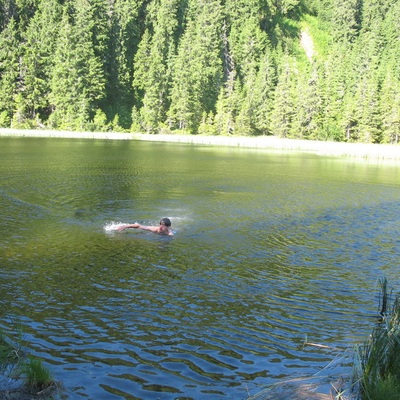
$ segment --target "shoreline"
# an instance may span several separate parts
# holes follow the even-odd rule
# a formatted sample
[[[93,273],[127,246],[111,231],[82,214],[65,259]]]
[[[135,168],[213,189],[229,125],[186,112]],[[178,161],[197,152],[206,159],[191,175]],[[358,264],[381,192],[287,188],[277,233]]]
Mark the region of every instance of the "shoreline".
[[[199,145],[223,146],[271,150],[283,150],[290,151],[311,152],[323,156],[330,156],[371,159],[380,160],[400,160],[400,145],[332,142],[278,138],[273,136],[258,136],[254,137],[236,136],[212,136],[190,135],[125,133],[113,132],[81,132],[65,131],[43,130],[21,130],[0,128],[0,137],[29,137],[52,138],[88,139],[109,140],[136,140],[177,143],[185,143]]]

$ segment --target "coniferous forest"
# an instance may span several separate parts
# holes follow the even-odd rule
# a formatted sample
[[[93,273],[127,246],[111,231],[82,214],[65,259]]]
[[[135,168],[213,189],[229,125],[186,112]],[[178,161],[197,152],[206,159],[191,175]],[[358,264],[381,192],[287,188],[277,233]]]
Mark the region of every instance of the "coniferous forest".
[[[290,138],[376,143],[398,143],[400,127],[400,2],[396,0],[0,0],[0,127],[89,131],[114,131],[224,135],[273,135]]]

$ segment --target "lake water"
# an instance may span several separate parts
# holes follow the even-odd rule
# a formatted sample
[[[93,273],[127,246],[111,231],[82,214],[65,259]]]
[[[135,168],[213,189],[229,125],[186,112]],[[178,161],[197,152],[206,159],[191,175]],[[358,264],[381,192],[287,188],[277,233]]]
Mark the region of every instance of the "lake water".
[[[71,399],[244,399],[277,382],[318,374],[339,354],[364,341],[371,332],[378,309],[379,278],[387,276],[390,286],[399,287],[398,258],[400,247],[400,166],[302,153],[130,141],[77,140],[2,137],[0,141],[0,243],[0,329],[12,337],[22,328],[26,347],[48,365],[56,379],[63,382]],[[113,224],[133,222],[156,225],[163,216],[172,219],[174,237],[161,237],[148,232],[135,230],[116,232],[109,229]],[[303,346],[306,341],[331,347]]]

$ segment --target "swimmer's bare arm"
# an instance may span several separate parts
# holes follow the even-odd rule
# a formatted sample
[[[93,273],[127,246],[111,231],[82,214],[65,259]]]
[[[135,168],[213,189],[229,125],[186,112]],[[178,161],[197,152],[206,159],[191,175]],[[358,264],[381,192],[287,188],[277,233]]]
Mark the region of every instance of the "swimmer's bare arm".
[[[159,227],[155,226],[146,226],[138,224],[136,225],[139,225],[138,228],[144,230],[149,231],[155,233],[159,233]]]
[[[151,226],[147,226],[136,223],[133,224],[129,224],[123,225],[116,229],[119,231],[122,231],[126,229],[131,228],[140,229],[150,231],[156,233],[160,232],[158,227]]]
[[[129,228],[139,228],[140,226],[140,224],[135,223],[133,224],[129,224],[123,225],[117,228],[118,231],[122,231]]]

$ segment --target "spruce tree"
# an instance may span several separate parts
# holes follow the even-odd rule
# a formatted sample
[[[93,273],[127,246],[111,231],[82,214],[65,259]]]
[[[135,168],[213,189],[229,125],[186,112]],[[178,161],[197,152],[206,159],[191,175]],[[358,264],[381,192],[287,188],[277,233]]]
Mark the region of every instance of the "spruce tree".
[[[230,40],[233,58],[236,65],[240,65],[237,69],[240,76],[238,78],[242,81],[243,92],[241,96],[242,100],[239,109],[238,117],[240,121],[240,127],[239,131],[244,134],[256,133],[257,127],[257,110],[257,106],[262,106],[261,99],[255,97],[261,93],[259,91],[256,95],[256,91],[265,90],[265,88],[256,86],[265,82],[259,81],[259,73],[261,61],[265,56],[268,50],[268,39],[266,33],[261,30],[257,18],[253,17],[246,20],[242,26],[235,25],[231,32]]]
[[[382,85],[380,97],[380,111],[382,118],[382,143],[398,143],[400,138],[400,81],[389,68]]]
[[[178,12],[181,0],[161,0],[159,1],[154,1],[149,5],[150,9],[150,14],[153,15],[151,28],[147,29],[140,44],[135,58],[134,87],[139,90],[143,91],[142,107],[140,111],[142,124],[143,128],[149,132],[156,130],[166,119],[166,113],[169,105],[170,75],[170,69],[173,58],[175,54],[175,43],[176,31],[178,27]]]
[[[15,105],[16,96],[19,90],[20,72],[20,67],[19,63],[20,55],[20,43],[18,35],[17,26],[13,17],[11,19],[5,28],[0,34],[0,112],[2,124],[5,125],[10,123],[12,118]]]
[[[296,84],[298,73],[298,69],[296,61],[286,53],[280,61],[281,65],[281,69],[278,73],[278,79],[275,92],[274,105],[271,117],[271,123],[272,133],[277,136],[285,138],[289,137],[292,131],[293,121],[296,112],[295,107],[296,100],[295,97],[297,93],[296,88]]]
[[[62,14],[62,10],[57,1],[58,0],[42,0],[39,5],[39,9],[30,21],[27,29],[24,34],[22,66],[23,76],[22,74],[23,94],[21,108],[24,118],[29,121],[34,125],[34,120],[46,120],[51,111],[49,103],[50,81],[51,72],[53,67],[53,55],[55,50],[57,35]]]
[[[317,67],[314,63],[311,67],[310,72],[299,74],[299,77],[297,81],[297,87],[295,100],[296,102],[294,106],[296,111],[295,113],[290,131],[290,137],[295,137],[303,139],[317,139],[321,124],[321,116],[323,113],[321,105],[322,99],[320,91],[320,78]]]
[[[380,143],[381,139],[381,131],[379,101],[379,97],[377,83],[373,75],[368,77],[368,75],[361,79],[358,84],[355,97],[357,101],[355,110],[355,114],[357,123],[356,136],[357,140],[366,143]]]
[[[346,91],[352,88],[351,80],[347,79],[351,76],[348,54],[350,50],[348,46],[342,42],[333,45],[330,53],[327,59],[323,64],[322,69],[323,76],[321,84],[321,107],[324,111],[322,115],[321,126],[321,130],[319,137],[330,140],[339,141],[344,140],[346,131],[346,124],[344,120],[344,102]]]
[[[189,20],[178,47],[178,52],[173,64],[172,76],[171,105],[168,115],[169,124],[172,128],[183,129],[191,133],[195,133],[201,121],[204,112],[208,113],[214,109],[222,82],[223,71],[222,64],[222,8],[219,0],[204,0],[198,1],[192,0],[189,5]]]
[[[4,30],[12,19],[14,19],[14,23],[18,18],[18,10],[16,2],[13,0],[0,0],[0,32]]]
[[[380,59],[379,74],[381,78],[380,97],[380,110],[382,121],[382,141],[385,143],[399,143],[400,117],[400,65],[398,61],[400,56],[400,42],[398,38],[400,27],[400,2],[392,2],[388,7],[383,21],[381,31],[384,38],[384,47]]]
[[[380,58],[382,51],[382,39],[380,33],[375,30],[371,30],[363,27],[357,40],[354,46],[353,54],[353,66],[352,71],[354,75],[354,95],[355,103],[354,114],[356,125],[355,132],[355,138],[363,142],[379,143],[381,133],[380,112],[378,103],[380,82],[379,81],[379,68]]]
[[[359,0],[332,0],[324,3],[328,10],[329,20],[331,27],[331,31],[330,33],[333,38],[334,42],[343,41],[349,43],[353,43],[357,37],[360,29],[362,2]]]
[[[54,110],[51,120],[52,125],[57,128],[66,129],[85,129],[87,124],[94,115],[97,105],[96,101],[104,96],[105,80],[102,65],[94,51],[92,31],[94,22],[91,6],[86,0],[80,0],[76,5],[71,22],[68,10],[64,12],[54,60],[54,67],[52,72],[51,91],[50,97]]]
[[[238,114],[242,99],[241,98],[241,88],[240,81],[235,79],[236,75],[236,71],[232,63],[231,68],[228,72],[228,76],[226,82],[221,88],[216,104],[215,126],[217,134],[226,135],[236,134],[236,117]]]
[[[254,85],[251,91],[248,91],[248,96],[251,92],[252,113],[251,114],[251,125],[254,133],[267,135],[272,133],[271,122],[271,117],[274,103],[275,89],[277,81],[276,72],[276,65],[273,54],[270,48],[268,46],[265,50],[264,55],[260,61],[258,70],[255,76]]]
[[[131,111],[135,101],[132,84],[133,78],[133,62],[137,49],[143,24],[140,19],[144,0],[116,0],[110,4],[109,17],[109,35],[108,46],[103,63],[106,82],[105,97],[99,101],[99,105],[106,113],[109,120],[114,119],[115,115],[119,115],[118,119],[123,128],[128,129],[132,122],[131,115]]]

